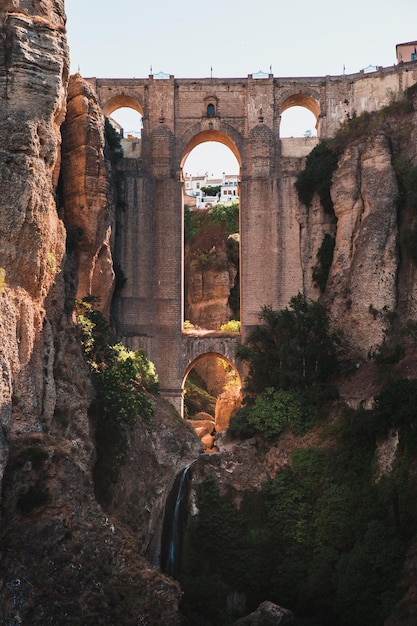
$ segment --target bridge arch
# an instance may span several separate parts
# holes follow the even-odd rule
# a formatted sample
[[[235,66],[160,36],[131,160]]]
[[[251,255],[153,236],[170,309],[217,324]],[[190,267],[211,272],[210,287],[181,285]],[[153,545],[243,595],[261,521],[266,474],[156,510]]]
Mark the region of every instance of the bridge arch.
[[[192,130],[188,131],[180,149],[180,168],[182,169],[187,158],[193,149],[199,145],[208,142],[217,142],[222,144],[229,148],[237,160],[240,168],[242,167],[242,160],[239,148],[232,136],[223,130],[216,129],[212,128],[204,129],[194,127]]]
[[[306,109],[312,113],[317,121],[315,125],[318,135],[319,133],[320,121],[322,113],[319,94],[315,92],[309,93],[305,92],[292,92],[294,93],[288,92],[282,94],[279,105],[278,112],[278,118],[279,120],[284,112],[293,107],[301,107]]]
[[[106,101],[103,107],[103,112],[106,117],[110,116],[113,112],[120,108],[130,108],[136,111],[143,117],[144,115],[144,111],[142,106],[136,98],[123,94],[117,94]]]
[[[242,376],[237,365],[230,358],[223,354],[219,352],[213,351],[208,351],[200,354],[191,361],[187,366],[182,380],[181,389],[184,390],[184,386],[187,378],[192,369],[200,362],[207,358],[213,357],[218,358],[224,361],[233,369],[236,374],[241,389],[243,384],[242,380]]]

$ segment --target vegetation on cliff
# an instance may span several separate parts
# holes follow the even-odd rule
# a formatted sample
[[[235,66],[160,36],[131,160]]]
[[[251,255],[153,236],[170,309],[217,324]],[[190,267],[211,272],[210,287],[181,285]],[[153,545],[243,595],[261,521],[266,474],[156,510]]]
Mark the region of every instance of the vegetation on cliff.
[[[298,296],[287,310],[276,312],[265,308],[260,315],[263,324],[257,327],[241,350],[249,365],[251,389],[255,399],[233,417],[229,431],[236,436],[261,435],[265,443],[259,452],[266,455],[270,444],[279,445],[280,437],[289,430],[300,435],[313,426],[320,431],[319,444],[302,445],[291,454],[287,464],[257,492],[246,491],[238,509],[228,495],[221,496],[214,480],[208,476],[197,489],[197,514],[190,519],[181,581],[184,589],[184,612],[204,615],[211,624],[229,624],[237,617],[229,598],[246,597],[246,613],[266,598],[293,611],[300,626],[381,626],[392,613],[403,594],[401,580],[405,556],[414,536],[417,519],[415,464],[417,449],[415,437],[415,408],[417,400],[417,380],[403,380],[393,372],[386,378],[372,408],[349,408],[335,397],[330,405],[328,391],[333,373],[337,372],[337,338],[329,334],[324,309]],[[393,444],[388,470],[382,471],[377,461],[383,441]]]
[[[97,459],[95,470],[96,495],[101,503],[105,505],[108,495],[110,485],[117,480],[120,466],[123,462],[127,451],[127,429],[132,427],[139,416],[150,429],[152,422],[153,406],[145,393],[147,391],[155,393],[158,389],[158,383],[153,365],[146,357],[143,350],[131,351],[121,344],[116,342],[106,318],[93,306],[96,300],[92,297],[87,297],[77,303],[77,321],[85,354],[91,373],[96,392],[96,400],[92,409],[97,421],[96,431]]]
[[[250,395],[245,399],[245,406],[232,417],[229,428],[229,433],[236,436],[251,436],[257,432],[274,444],[283,430],[289,426],[296,434],[301,434],[307,427],[312,425],[320,413],[322,405],[337,395],[336,389],[331,383],[331,377],[337,372],[338,364],[336,352],[340,337],[335,333],[330,333],[324,307],[319,302],[309,302],[300,294],[291,300],[290,305],[281,311],[275,311],[268,307],[264,307],[259,315],[261,323],[250,333],[245,343],[238,348],[237,355],[249,366],[246,388]]]

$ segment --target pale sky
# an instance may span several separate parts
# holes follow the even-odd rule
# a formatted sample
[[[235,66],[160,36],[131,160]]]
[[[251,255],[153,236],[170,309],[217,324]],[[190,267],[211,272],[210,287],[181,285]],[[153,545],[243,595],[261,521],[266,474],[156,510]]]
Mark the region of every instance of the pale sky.
[[[149,3],[133,0],[65,0],[72,73],[79,71],[85,77],[120,78],[143,78],[161,71],[182,78],[231,77],[243,77],[259,71],[272,72],[275,77],[336,75],[354,73],[371,65],[387,67],[396,63],[395,44],[417,40],[417,0],[351,0],[347,2],[339,0],[259,0],[252,2],[245,0],[155,0]],[[306,118],[305,131],[314,128]],[[192,151],[185,168],[189,171]],[[134,123],[128,118],[122,125]],[[204,169],[211,170],[209,163]]]

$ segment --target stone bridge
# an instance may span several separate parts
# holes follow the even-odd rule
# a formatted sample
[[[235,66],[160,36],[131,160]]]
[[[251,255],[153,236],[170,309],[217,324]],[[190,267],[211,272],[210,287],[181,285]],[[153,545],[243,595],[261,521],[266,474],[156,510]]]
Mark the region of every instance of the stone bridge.
[[[294,188],[295,178],[304,165],[305,158],[320,138],[332,137],[342,122],[365,111],[374,111],[402,96],[404,90],[417,82],[417,62],[408,62],[369,73],[307,78],[278,78],[270,75],[225,79],[177,79],[172,76],[150,76],[145,79],[88,79],[96,91],[103,111],[108,116],[121,107],[131,107],[143,116],[143,128],[139,151],[135,158],[125,158],[122,163],[125,205],[117,217],[116,258],[127,280],[114,306],[120,335],[131,348],[143,347],[157,368],[162,393],[182,412],[182,385],[191,366],[204,354],[212,353],[222,355],[243,374],[234,356],[234,346],[240,338],[209,334],[196,337],[183,333],[184,309],[183,245],[183,165],[192,148],[206,141],[218,141],[230,148],[240,164],[240,209],[241,265],[240,273],[242,337],[258,322],[258,314],[263,304],[278,309],[285,307],[293,295],[303,291],[303,274],[300,253],[300,226],[297,220],[298,201]],[[303,106],[315,115],[318,138],[280,139],[280,121],[282,113],[292,106]]]

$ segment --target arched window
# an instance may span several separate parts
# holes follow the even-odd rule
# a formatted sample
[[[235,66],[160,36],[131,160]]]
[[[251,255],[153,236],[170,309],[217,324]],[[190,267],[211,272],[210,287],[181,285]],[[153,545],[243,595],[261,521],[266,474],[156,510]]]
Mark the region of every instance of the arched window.
[[[214,104],[210,103],[207,107],[207,115],[208,117],[212,117],[215,116],[215,108]]]

